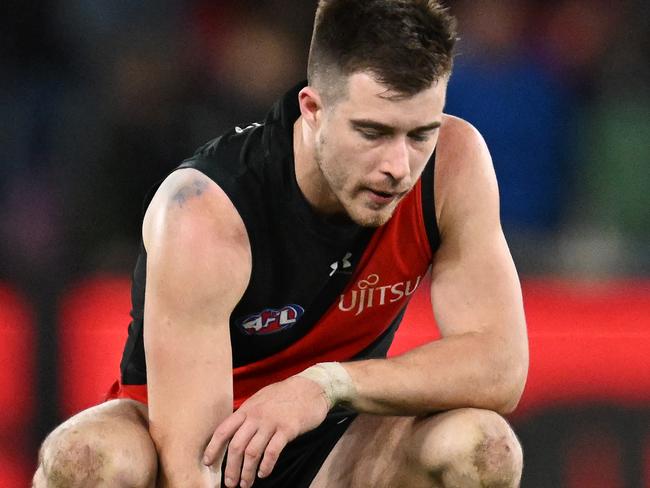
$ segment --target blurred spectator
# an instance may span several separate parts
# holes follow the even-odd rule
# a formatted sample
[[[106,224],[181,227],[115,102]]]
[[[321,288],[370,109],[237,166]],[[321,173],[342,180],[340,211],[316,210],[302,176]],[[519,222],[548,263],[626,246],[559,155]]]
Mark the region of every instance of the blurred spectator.
[[[613,9],[611,3],[605,0],[557,0],[540,12],[540,18],[536,23],[540,31],[538,36],[534,41],[539,59],[556,74],[560,81],[573,89],[573,96],[583,102],[591,100],[598,92],[597,78],[606,71],[606,53],[621,26],[623,8],[626,2],[621,2]]]
[[[552,253],[547,253],[550,239],[560,222],[567,200],[568,169],[566,152],[569,123],[575,109],[571,92],[559,83],[531,53],[530,40],[524,36],[530,13],[530,5],[516,0],[475,0],[459,3],[456,12],[459,18],[461,40],[448,93],[447,112],[464,118],[476,126],[485,138],[492,155],[500,189],[502,222],[520,270],[524,272],[539,271],[552,265]]]
[[[54,2],[46,0],[33,0],[24,2],[10,1],[4,5],[7,14],[0,17],[0,109],[0,276],[10,277],[24,285],[46,273],[59,256],[63,244],[60,226],[62,199],[56,189],[52,151],[54,144],[54,128],[58,122],[58,113],[69,67],[62,38],[51,22],[48,13],[52,11]]]
[[[67,122],[61,134],[61,152],[66,168],[68,206],[67,219],[69,260],[78,272],[101,269],[126,270],[131,268],[139,240],[143,201],[147,191],[200,145],[237,123],[261,120],[272,101],[302,77],[296,38],[287,31],[262,20],[260,7],[250,10],[237,6],[209,2],[185,7],[173,23],[146,22],[146,27],[132,32],[132,8],[119,9],[108,2],[101,7],[111,12],[103,28],[88,29],[96,35],[90,42],[105,46],[101,65],[97,65],[89,50],[83,50],[79,62],[97,76],[97,84],[74,94],[68,104]],[[79,37],[88,37],[84,31],[97,20],[92,17],[75,28]],[[77,6],[73,11],[77,17],[88,10]],[[112,30],[113,36],[99,35]]]
[[[650,160],[650,110],[648,50],[647,42],[649,30],[647,15],[639,15],[644,9],[640,2],[619,2],[615,8],[605,0],[559,0],[550,10],[541,25],[544,34],[538,41],[541,57],[565,85],[573,88],[576,105],[574,144],[569,156],[573,159],[573,184],[571,207],[565,213],[565,225],[559,243],[562,270],[567,273],[595,276],[630,275],[647,274],[650,269],[650,195],[647,191],[650,175],[647,168]]]
[[[311,23],[301,24],[283,23],[280,16],[277,22],[267,22],[270,17],[276,18],[277,12],[289,9],[305,12],[307,6],[307,18],[312,15],[315,2],[301,2],[299,7],[288,1],[256,2],[223,2],[203,1],[196,4],[191,15],[191,52],[186,53],[197,74],[197,83],[201,95],[193,100],[193,116],[191,122],[194,134],[201,134],[200,143],[228,129],[234,124],[261,121],[272,103],[293,85],[306,77],[307,46],[311,28]]]
[[[66,214],[69,261],[81,270],[116,269],[124,271],[132,266],[140,233],[143,199],[149,188],[188,155],[188,128],[185,122],[187,112],[183,104],[182,67],[175,56],[168,34],[160,33],[155,37],[150,32],[144,40],[135,35],[112,59],[108,59],[99,84],[88,91],[72,94],[60,136],[60,157],[65,170],[61,173],[67,189],[68,210]]]

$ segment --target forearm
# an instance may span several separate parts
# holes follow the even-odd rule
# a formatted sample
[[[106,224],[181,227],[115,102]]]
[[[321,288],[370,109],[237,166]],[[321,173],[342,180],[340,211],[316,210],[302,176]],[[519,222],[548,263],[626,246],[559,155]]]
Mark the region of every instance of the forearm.
[[[175,419],[166,419],[158,417],[159,423],[154,420],[150,425],[150,431],[158,453],[158,488],[194,487],[199,488],[218,486],[219,471],[221,464],[221,458],[213,466],[207,467],[202,462],[204,450],[217,423],[231,413],[232,409],[226,406],[229,395],[224,395],[225,401],[215,405],[211,412],[201,409],[199,403],[195,403],[197,414],[192,415],[192,407],[186,407],[188,417],[181,409]],[[201,423],[197,422],[201,417],[206,417],[214,412],[218,412],[216,419]],[[201,415],[202,410],[206,415]]]
[[[159,465],[159,470],[156,488],[213,488],[219,486],[220,476],[220,469],[218,468],[204,466],[199,462],[184,463],[167,456],[164,460],[160,458]]]
[[[149,403],[149,430],[158,454],[160,487],[212,487],[217,486],[216,476],[202,462],[205,448],[219,423],[232,413],[232,403],[233,399],[229,357],[203,362],[198,359],[203,356],[201,349],[203,344],[215,344],[213,340],[194,347],[195,359],[191,360],[177,351],[174,358],[169,357],[164,361],[160,361],[160,350],[150,356],[152,367],[148,369]],[[217,470],[220,466],[220,461],[214,465]]]
[[[222,337],[221,323],[213,327],[186,327],[184,333],[166,337],[165,331],[161,326],[155,330],[160,333],[145,338],[146,344],[149,405],[149,430],[158,453],[160,486],[171,487],[200,486],[212,487],[217,485],[208,483],[212,476],[209,471],[202,463],[205,448],[219,423],[232,413],[233,393],[229,337]],[[163,324],[162,320],[155,325]]]
[[[349,375],[355,391],[352,397],[338,399],[338,403],[347,403],[354,409],[362,412],[385,415],[420,415],[438,411],[464,407],[483,408],[505,413],[514,409],[523,390],[527,368],[527,355],[525,351],[517,351],[498,343],[497,339],[476,332],[449,337],[427,344],[394,358],[342,363]]]

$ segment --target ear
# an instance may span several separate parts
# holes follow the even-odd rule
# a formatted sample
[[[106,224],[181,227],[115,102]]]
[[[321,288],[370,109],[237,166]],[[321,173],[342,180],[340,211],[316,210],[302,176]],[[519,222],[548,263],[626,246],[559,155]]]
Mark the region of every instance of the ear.
[[[320,124],[323,112],[323,106],[321,97],[317,90],[311,86],[307,86],[300,91],[298,96],[299,98],[299,105],[302,117],[312,130],[317,130]]]

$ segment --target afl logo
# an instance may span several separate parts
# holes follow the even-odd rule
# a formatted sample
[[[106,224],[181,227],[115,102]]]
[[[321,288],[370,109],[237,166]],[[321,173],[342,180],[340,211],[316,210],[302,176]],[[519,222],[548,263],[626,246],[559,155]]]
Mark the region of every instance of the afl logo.
[[[239,327],[246,335],[267,335],[287,329],[295,325],[305,311],[301,306],[295,304],[291,304],[279,309],[266,309],[259,313],[254,314],[237,321]]]

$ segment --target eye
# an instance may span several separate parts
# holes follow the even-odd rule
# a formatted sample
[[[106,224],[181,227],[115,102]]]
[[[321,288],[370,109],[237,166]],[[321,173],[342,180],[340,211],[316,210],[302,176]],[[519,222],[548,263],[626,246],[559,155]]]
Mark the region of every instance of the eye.
[[[359,130],[359,131],[363,138],[367,139],[368,140],[376,140],[382,137],[383,134],[377,131],[367,130]]]
[[[428,133],[417,133],[415,134],[410,134],[409,137],[412,140],[416,142],[425,142],[429,140],[430,134]]]

